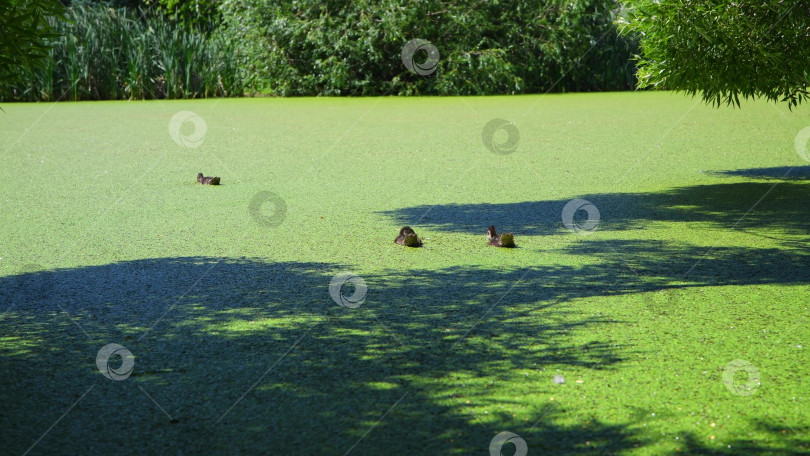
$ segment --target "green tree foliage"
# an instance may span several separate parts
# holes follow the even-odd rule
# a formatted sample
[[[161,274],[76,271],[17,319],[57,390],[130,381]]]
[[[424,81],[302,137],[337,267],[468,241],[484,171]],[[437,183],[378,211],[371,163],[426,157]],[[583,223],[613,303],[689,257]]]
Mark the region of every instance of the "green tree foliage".
[[[220,0],[143,0],[145,4],[157,9],[161,11],[176,22],[207,32],[211,32],[218,26],[221,21],[221,17],[218,8]]]
[[[221,16],[218,10],[221,0],[61,0],[69,6],[82,6],[95,5],[116,8],[127,8],[134,11],[148,11],[150,15],[160,13],[173,22],[208,33],[213,31],[221,23]]]
[[[629,9],[617,21],[622,32],[639,36],[642,54],[638,59],[638,86],[643,87],[655,87],[685,91],[693,95],[700,93],[704,100],[718,106],[723,103],[739,106],[741,96],[746,99],[762,96],[769,100],[787,102],[791,108],[808,98],[807,84],[810,73],[810,0],[628,0]]]
[[[620,36],[615,26],[617,0],[460,0],[456,2],[389,0],[225,0],[217,11],[213,8],[222,0],[72,0],[68,12],[70,24],[48,19],[42,28],[56,27],[57,35],[44,35],[47,67],[15,69],[15,79],[0,91],[2,100],[104,99],[241,95],[244,90],[280,95],[503,94],[572,91],[624,90],[633,88],[635,68],[629,58],[638,51],[634,36]],[[425,77],[411,73],[399,58],[404,45],[412,39],[427,39],[437,47],[440,55],[437,71]],[[423,61],[428,54],[418,51],[414,60]],[[114,5],[139,5],[124,9]]]
[[[47,18],[63,19],[64,8],[58,0],[0,0],[0,91],[4,87],[20,82],[21,73],[20,69],[32,69],[46,64],[50,42],[55,36],[52,24]]]
[[[565,91],[624,90],[634,86],[634,68],[630,58],[637,49],[634,38],[619,36],[614,23],[617,6],[615,0],[534,0],[386,1],[296,0],[278,1],[256,0],[226,0],[221,7],[226,34],[237,47],[236,53],[244,82],[253,90],[280,95],[479,94],[505,94]],[[401,48],[411,39],[426,39],[438,48],[440,56],[437,72],[426,77],[409,72],[400,59]],[[425,61],[427,53],[417,53],[416,60]]]

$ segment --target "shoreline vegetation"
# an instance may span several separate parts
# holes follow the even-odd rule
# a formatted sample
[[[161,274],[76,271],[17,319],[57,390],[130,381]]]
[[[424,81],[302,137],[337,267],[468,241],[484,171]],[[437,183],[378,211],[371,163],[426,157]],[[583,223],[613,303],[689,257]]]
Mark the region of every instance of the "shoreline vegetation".
[[[56,32],[41,68],[19,68],[21,83],[0,87],[0,101],[50,101],[176,99],[253,96],[481,95],[633,90],[635,83],[635,65],[631,58],[638,52],[636,38],[620,36],[614,22],[619,12],[613,0],[591,0],[574,5],[569,2],[527,0],[471,8],[473,1],[450,5],[431,1],[403,8],[392,0],[366,4],[305,1],[268,3],[257,0],[231,0],[223,3],[204,21],[146,4],[135,6],[114,6],[104,3],[73,2],[66,10],[67,21],[49,20]],[[408,70],[400,57],[404,44],[417,38],[434,44],[439,56],[435,73],[421,75]],[[429,57],[419,49],[412,58],[418,63]]]

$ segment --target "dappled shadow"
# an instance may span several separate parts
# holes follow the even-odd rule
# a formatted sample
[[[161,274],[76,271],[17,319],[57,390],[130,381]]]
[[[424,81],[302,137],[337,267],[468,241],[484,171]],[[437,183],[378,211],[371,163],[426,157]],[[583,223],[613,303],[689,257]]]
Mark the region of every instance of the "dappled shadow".
[[[592,240],[584,243],[578,243],[565,248],[566,253],[600,258],[602,262],[596,265],[586,265],[577,273],[582,279],[581,284],[593,283],[598,284],[605,276],[605,264],[612,264],[616,267],[609,274],[616,284],[614,288],[622,293],[656,290],[671,286],[671,282],[683,282],[691,286],[747,285],[764,284],[810,284],[810,255],[806,251],[769,248],[743,247],[725,247],[703,248],[662,241],[620,240],[602,241]]]
[[[453,375],[475,378],[505,378],[528,366],[539,372],[543,365],[575,365],[605,369],[620,361],[617,345],[594,339],[583,345],[573,343],[568,331],[614,323],[604,318],[577,315],[554,307],[561,297],[528,285],[510,288],[522,272],[458,267],[439,271],[418,271],[410,276],[364,276],[368,289],[364,304],[356,310],[339,306],[329,297],[328,285],[342,265],[321,263],[269,263],[261,260],[189,257],[150,259],[50,271],[32,271],[0,278],[3,338],[0,344],[0,381],[7,386],[0,393],[4,411],[0,416],[3,438],[12,453],[24,454],[66,410],[70,412],[39,442],[32,453],[102,453],[114,447],[117,454],[289,453],[342,454],[354,446],[351,454],[378,454],[381,448],[395,448],[398,454],[481,453],[498,430],[478,424],[467,409],[493,400],[480,389],[446,385]],[[636,441],[619,426],[595,424],[587,431],[544,422],[531,432],[557,435],[574,446],[593,433],[604,432],[603,450],[618,451]],[[100,347],[117,342],[133,353],[137,362],[130,378],[118,383],[102,376],[94,362]],[[505,426],[526,426],[506,413],[502,420]],[[446,401],[473,403],[470,407],[450,404]],[[545,376],[536,381],[551,383]]]
[[[714,456],[753,455],[776,455],[793,456],[810,454],[810,442],[807,438],[810,433],[810,426],[788,426],[783,422],[779,423],[766,419],[751,420],[750,428],[770,435],[779,436],[779,446],[765,445],[755,439],[738,437],[731,439],[723,445],[717,445],[713,447],[708,447],[700,442],[695,433],[686,433],[682,439],[681,454],[697,454]]]
[[[656,193],[606,193],[581,195],[577,197],[590,201],[600,212],[599,230],[623,230],[644,229],[654,222],[705,223],[718,228],[771,228],[780,232],[806,234],[810,231],[810,212],[806,208],[806,203],[810,198],[810,185],[796,182],[783,182],[776,186],[768,182],[743,182],[682,187]],[[440,230],[485,235],[487,225],[496,225],[504,231],[513,231],[517,235],[551,235],[567,232],[561,218],[563,209],[570,199],[509,203],[447,204],[413,206],[381,212],[401,225],[426,226]],[[587,218],[585,211],[577,211],[577,217]],[[758,202],[755,209],[748,212]]]
[[[192,257],[149,259],[50,271],[29,272],[0,278],[0,300],[3,304],[0,372],[2,411],[0,417],[3,439],[15,455],[25,453],[66,410],[70,412],[37,443],[31,454],[58,453],[179,454],[243,453],[276,454],[379,454],[382,449],[398,454],[485,454],[491,438],[503,429],[518,432],[533,449],[561,454],[611,454],[650,444],[627,423],[604,422],[593,416],[584,424],[559,424],[563,411],[548,406],[517,417],[504,400],[491,395],[488,384],[514,377],[518,369],[534,390],[552,384],[543,366],[582,366],[594,369],[615,369],[634,349],[589,335],[594,328],[627,323],[575,312],[560,303],[580,298],[641,292],[666,287],[671,274],[655,267],[663,257],[684,268],[704,252],[669,243],[629,241],[618,248],[640,252],[634,264],[614,255],[615,244],[591,242],[568,246],[568,253],[600,258],[601,262],[579,266],[540,266],[519,270],[461,267],[363,276],[368,287],[364,302],[355,310],[339,306],[328,296],[329,281],[345,267],[329,263],[267,262],[261,259]],[[715,250],[689,278],[693,284],[744,283],[794,283],[806,281],[808,258],[765,249],[755,253],[729,248]],[[111,342],[122,344],[137,357],[131,378],[117,383],[102,376],[95,364],[98,349]],[[488,405],[500,428],[483,425],[474,409]],[[725,271],[741,261],[739,273]]]

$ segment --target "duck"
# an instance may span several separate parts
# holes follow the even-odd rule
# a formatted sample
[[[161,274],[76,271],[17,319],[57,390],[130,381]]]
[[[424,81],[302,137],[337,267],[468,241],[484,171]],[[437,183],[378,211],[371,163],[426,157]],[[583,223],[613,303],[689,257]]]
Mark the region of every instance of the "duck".
[[[504,233],[498,236],[495,226],[489,226],[487,232],[488,245],[500,247],[511,248],[515,248],[516,246],[513,233]]]
[[[398,244],[410,247],[418,247],[422,246],[422,242],[412,228],[408,226],[401,227],[401,229],[397,237],[394,242]]]
[[[198,173],[197,177],[197,181],[201,184],[206,185],[220,185],[220,177],[205,177],[202,173]]]

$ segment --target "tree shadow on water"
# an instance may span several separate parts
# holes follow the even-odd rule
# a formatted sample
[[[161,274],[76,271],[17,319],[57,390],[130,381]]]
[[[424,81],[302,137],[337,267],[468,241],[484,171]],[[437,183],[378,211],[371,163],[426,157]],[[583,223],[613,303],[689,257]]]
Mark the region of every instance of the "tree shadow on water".
[[[3,438],[12,454],[66,453],[171,454],[277,454],[295,452],[316,454],[377,454],[386,448],[397,454],[483,453],[498,431],[476,423],[467,410],[447,404],[447,393],[479,403],[493,400],[479,387],[465,389],[436,382],[457,375],[487,378],[512,375],[514,369],[553,363],[608,368],[620,359],[613,346],[594,339],[586,353],[568,339],[567,330],[612,323],[556,310],[552,294],[537,293],[529,287],[513,289],[506,300],[515,310],[490,309],[518,277],[519,272],[456,268],[435,272],[422,271],[402,280],[395,276],[367,276],[365,301],[357,308],[340,307],[329,295],[330,280],[344,267],[326,263],[271,263],[260,260],[188,257],[138,260],[105,265],[23,273],[0,278],[3,338],[0,344],[3,412],[0,416]],[[100,348],[110,343],[117,343],[134,355],[134,370],[119,381],[104,376],[96,363]],[[605,448],[618,450],[636,440],[619,427],[596,424],[587,433],[610,432]],[[531,431],[566,436],[565,441],[578,442],[587,437],[583,431],[548,421]],[[123,365],[115,355],[101,369],[118,369]],[[544,343],[523,345],[542,332]],[[504,415],[504,426],[525,426]],[[540,316],[530,322],[520,316],[532,313]]]
[[[810,166],[784,166],[780,167],[750,168],[715,172],[711,173],[722,176],[736,176],[749,178],[764,179],[797,180],[795,181],[810,180]]]
[[[502,430],[517,432],[533,448],[560,454],[613,454],[652,443],[631,429],[632,423],[607,423],[591,416],[587,425],[558,424],[558,409],[542,407],[520,418],[494,407],[503,402],[480,382],[509,383],[517,370],[539,372],[545,366],[584,366],[595,369],[616,369],[632,347],[620,347],[594,336],[584,346],[570,334],[621,322],[576,313],[557,303],[580,297],[637,291],[615,285],[635,276],[605,261],[604,265],[543,267],[528,271],[459,267],[401,275],[362,276],[368,289],[358,308],[340,306],[330,297],[329,283],[345,266],[331,263],[268,262],[260,259],[184,257],[137,260],[106,265],[24,273],[0,278],[1,325],[0,358],[1,403],[0,431],[10,453],[131,454],[446,454],[486,454],[491,439]],[[118,343],[135,356],[131,375],[118,381],[103,376],[121,367],[117,357],[97,368],[99,349],[110,343]],[[475,406],[489,406],[499,428],[493,428],[473,412]],[[548,387],[552,380],[543,374],[525,379],[533,389]]]
[[[770,228],[793,234],[807,234],[810,223],[810,213],[806,209],[806,202],[810,197],[810,184],[790,180],[775,186],[769,182],[726,183],[675,188],[667,191],[657,192],[588,194],[579,196],[596,206],[600,213],[599,230],[623,230],[644,229],[652,222],[672,222],[689,224],[702,223],[721,229]],[[413,206],[381,212],[401,225],[428,226],[439,230],[484,235],[487,226],[493,224],[507,231],[512,231],[519,235],[552,235],[567,232],[562,220],[563,209],[571,199],[509,203],[447,204]],[[576,211],[574,222],[586,216],[585,211]],[[748,211],[756,204],[754,210]]]

